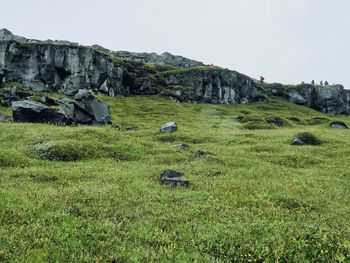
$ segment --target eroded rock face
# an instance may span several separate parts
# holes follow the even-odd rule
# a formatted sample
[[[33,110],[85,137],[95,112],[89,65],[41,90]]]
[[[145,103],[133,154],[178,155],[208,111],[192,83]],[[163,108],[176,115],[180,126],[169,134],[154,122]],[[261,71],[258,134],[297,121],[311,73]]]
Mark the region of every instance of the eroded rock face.
[[[293,103],[309,107],[318,111],[326,113],[339,114],[346,114],[350,112],[350,90],[345,90],[342,85],[317,86],[313,85],[305,84],[303,85],[299,85],[292,88],[286,89],[286,87],[282,85],[276,87],[271,90],[272,95],[280,96],[284,97]]]
[[[0,41],[0,67],[6,75],[5,79],[18,81],[34,91],[45,91],[62,92],[68,95],[74,95],[80,89],[86,89],[99,90],[106,81],[109,83],[102,89],[111,96],[120,95],[129,95],[129,90],[123,88],[123,70],[115,67],[113,63],[102,54],[86,47],[76,46],[69,46],[40,43],[20,43],[13,41]],[[121,81],[110,81],[117,79]]]
[[[264,92],[259,88],[253,80],[237,72],[226,70],[221,70],[206,69],[202,70],[189,70],[184,72],[169,74],[164,76],[164,85],[171,88],[176,96],[180,100],[192,102],[197,101],[213,103],[238,104],[267,102],[267,99],[263,96]]]

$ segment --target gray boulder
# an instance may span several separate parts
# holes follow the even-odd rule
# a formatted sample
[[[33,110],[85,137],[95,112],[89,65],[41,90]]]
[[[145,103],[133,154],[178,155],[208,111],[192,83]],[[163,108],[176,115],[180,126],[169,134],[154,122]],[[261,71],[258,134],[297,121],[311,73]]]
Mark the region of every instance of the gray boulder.
[[[344,122],[340,121],[333,121],[330,123],[330,127],[333,129],[348,129],[348,127]]]
[[[177,131],[177,123],[175,122],[169,122],[165,124],[160,128],[160,132],[165,133],[172,133]]]
[[[187,179],[183,177],[183,173],[173,170],[167,169],[169,170],[165,170],[161,173],[160,182],[161,184],[173,186],[181,186],[188,187],[190,183],[191,182]]]
[[[70,124],[70,120],[67,117],[63,112],[56,109],[50,108],[38,102],[26,100],[24,101],[16,101],[12,103],[13,119],[17,122],[45,123],[50,123],[60,125]]]
[[[79,90],[75,97],[74,108],[75,122],[85,124],[107,124],[111,123],[111,118],[109,108],[106,104],[102,102],[93,96],[91,92],[87,90]]]

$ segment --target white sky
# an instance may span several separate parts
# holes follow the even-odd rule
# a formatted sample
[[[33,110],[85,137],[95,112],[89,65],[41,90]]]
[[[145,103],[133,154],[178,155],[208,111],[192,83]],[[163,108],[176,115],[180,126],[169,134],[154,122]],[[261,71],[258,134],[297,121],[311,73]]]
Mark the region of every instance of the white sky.
[[[342,83],[350,90],[350,0],[113,0],[62,0],[58,1],[48,0],[0,0],[1,5],[0,28],[7,28],[15,34],[38,39],[57,39],[68,40],[88,45],[98,44],[113,50],[123,50],[139,52],[154,52],[161,53],[166,51],[201,61],[208,64],[212,63],[235,70],[256,78],[262,74],[268,82],[294,83],[327,80],[331,83]]]

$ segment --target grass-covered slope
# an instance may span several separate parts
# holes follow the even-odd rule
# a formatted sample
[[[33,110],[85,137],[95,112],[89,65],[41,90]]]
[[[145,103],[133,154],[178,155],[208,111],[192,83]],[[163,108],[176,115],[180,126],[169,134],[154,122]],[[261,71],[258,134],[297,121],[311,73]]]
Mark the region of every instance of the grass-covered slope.
[[[348,130],[331,130],[328,124],[336,118],[274,98],[270,104],[241,105],[220,105],[173,103],[154,97],[139,97],[123,98],[100,97],[111,106],[113,121],[121,127],[61,127],[39,124],[0,123],[0,261],[29,262],[182,262],[244,261],[291,262],[345,262],[350,260],[350,233],[349,172],[350,134]],[[171,188],[161,185],[158,181],[161,171],[168,168],[182,171],[191,182],[190,188]],[[318,146],[291,146],[290,142],[294,135],[303,132],[310,132],[323,142]],[[167,121],[176,121],[180,126],[175,134],[158,134],[159,127]],[[138,124],[139,131],[127,131],[123,128]],[[196,150],[204,150],[207,154],[201,158],[195,157]],[[180,149],[171,145],[188,143],[189,149]],[[348,117],[336,117],[342,121],[350,125]],[[9,111],[1,107],[0,112]]]

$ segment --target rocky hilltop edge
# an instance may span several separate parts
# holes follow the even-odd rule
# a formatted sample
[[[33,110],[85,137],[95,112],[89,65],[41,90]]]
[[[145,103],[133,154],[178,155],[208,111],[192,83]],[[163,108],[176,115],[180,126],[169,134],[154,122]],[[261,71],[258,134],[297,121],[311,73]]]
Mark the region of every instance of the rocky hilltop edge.
[[[0,85],[15,81],[20,83],[33,92],[57,92],[72,96],[76,95],[80,90],[85,89],[109,96],[150,95],[156,94],[182,102],[198,102],[232,104],[257,103],[267,103],[270,96],[278,96],[300,105],[306,106],[325,113],[346,114],[350,113],[350,92],[341,85],[322,86],[305,84],[297,85],[288,85],[261,83],[236,71],[205,65],[203,63],[167,53],[160,55],[153,53],[135,53],[123,51],[111,51],[97,45],[91,46],[83,46],[67,41],[48,41],[33,40],[15,35],[3,28],[0,32]],[[0,95],[3,100],[7,95],[3,90]]]

